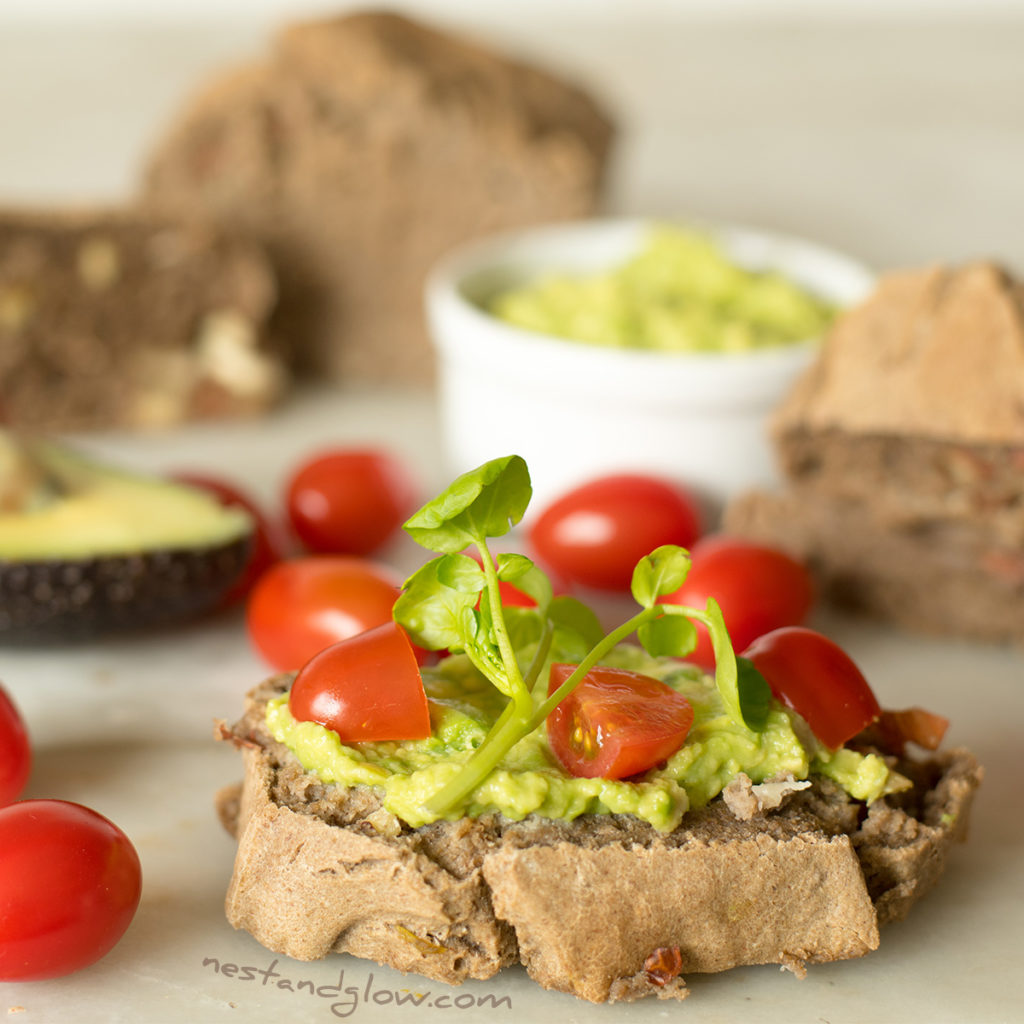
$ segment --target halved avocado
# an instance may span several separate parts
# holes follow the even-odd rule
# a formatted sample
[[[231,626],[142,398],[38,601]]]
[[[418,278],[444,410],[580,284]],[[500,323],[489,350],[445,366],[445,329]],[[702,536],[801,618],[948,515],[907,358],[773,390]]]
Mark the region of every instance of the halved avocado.
[[[8,434],[0,436],[0,642],[11,643],[70,640],[179,622],[215,608],[244,569],[252,543],[255,524],[243,509],[225,507],[205,491],[164,479],[148,477],[103,465],[55,443],[22,441]]]

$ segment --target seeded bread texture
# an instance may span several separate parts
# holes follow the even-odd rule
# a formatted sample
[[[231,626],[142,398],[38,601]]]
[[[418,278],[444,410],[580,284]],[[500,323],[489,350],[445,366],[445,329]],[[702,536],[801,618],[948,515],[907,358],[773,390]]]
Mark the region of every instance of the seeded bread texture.
[[[0,210],[0,413],[9,425],[27,430],[61,430],[163,427],[190,420],[256,414],[272,406],[283,392],[287,377],[284,358],[272,342],[267,325],[276,297],[275,275],[261,246],[209,225],[157,217],[128,208],[102,210]]]
[[[591,214],[599,202],[612,134],[610,119],[589,95],[562,79],[458,37],[395,14],[365,12],[284,27],[266,57],[214,76],[184,107],[176,123],[156,142],[145,177],[144,199],[162,210],[204,214],[261,238],[270,249],[281,279],[281,302],[275,324],[308,372],[340,380],[421,383],[430,379],[434,365],[422,315],[422,288],[427,271],[443,253],[462,241],[491,232]]]
[[[240,843],[226,904],[228,919],[274,951],[307,960],[342,951],[450,983],[490,976],[519,961],[539,984],[595,1002],[687,996],[684,973],[722,970],[742,964],[779,963],[801,972],[803,965],[861,956],[878,946],[878,925],[900,917],[938,879],[954,840],[962,838],[981,769],[966,751],[951,752],[912,769],[921,782],[911,795],[864,808],[823,779],[776,811],[740,822],[721,800],[688,815],[674,833],[662,834],[629,816],[594,815],[569,823],[532,817],[516,823],[497,816],[407,828],[383,809],[372,789],[325,786],[267,734],[263,718],[266,701],[287,686],[289,677],[281,677],[252,692],[244,719],[220,735],[241,747],[246,764],[245,782],[220,794],[221,818]],[[666,958],[673,966],[667,974],[657,966]]]

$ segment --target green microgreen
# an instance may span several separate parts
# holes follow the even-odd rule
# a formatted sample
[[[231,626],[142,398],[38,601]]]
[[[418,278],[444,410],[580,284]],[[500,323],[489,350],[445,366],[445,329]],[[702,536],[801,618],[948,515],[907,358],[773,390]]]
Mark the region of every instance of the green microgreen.
[[[737,661],[718,605],[711,599],[703,610],[660,601],[681,587],[691,566],[686,550],[666,544],[641,559],[633,572],[631,594],[641,609],[607,634],[592,610],[574,598],[554,595],[546,574],[523,554],[492,554],[487,541],[504,535],[523,518],[533,492],[525,460],[514,455],[491,461],[463,475],[406,521],[405,530],[421,545],[440,554],[409,577],[394,608],[394,618],[424,647],[465,653],[474,665],[509,701],[492,729],[456,777],[426,802],[431,814],[442,815],[466,799],[518,741],[543,725],[548,715],[614,647],[634,634],[650,655],[683,657],[695,649],[698,623],[709,631],[716,659],[715,681],[727,712],[735,721],[754,731],[764,728],[771,695],[762,677]],[[577,668],[553,694],[548,695],[544,667],[553,653]],[[501,601],[500,582],[510,582],[536,602],[535,608],[506,608]],[[461,552],[475,547],[481,562]]]

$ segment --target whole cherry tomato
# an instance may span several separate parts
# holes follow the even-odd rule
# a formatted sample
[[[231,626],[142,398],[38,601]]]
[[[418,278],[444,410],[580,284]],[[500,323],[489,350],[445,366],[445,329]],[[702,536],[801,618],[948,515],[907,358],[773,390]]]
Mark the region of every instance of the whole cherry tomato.
[[[344,743],[385,740],[399,741],[428,738],[431,734],[428,704],[414,649],[405,632],[395,622],[389,622],[327,647],[312,657],[297,674],[289,694],[289,708],[295,718],[302,721],[315,721],[334,731]]]
[[[0,807],[10,803],[18,798],[27,783],[31,769],[32,757],[28,734],[18,709],[2,686],[0,686]]]
[[[392,620],[393,605],[400,592],[400,579],[386,566],[355,557],[318,555],[280,561],[265,572],[252,589],[246,608],[247,627],[253,644],[269,664],[282,671],[298,669],[325,647]]]
[[[577,777],[624,778],[648,770],[665,760],[679,749],[688,734],[694,718],[693,708],[686,699],[660,680],[623,669],[599,666],[592,669],[576,687],[547,717],[547,734],[553,753],[568,772]],[[575,665],[555,664],[550,670],[549,695],[554,693],[576,669]]]
[[[628,591],[636,562],[659,546],[670,543],[689,548],[700,535],[701,527],[697,503],[687,492],[661,479],[641,474],[619,474],[598,478],[573,489],[547,506],[529,528],[530,541],[540,557],[568,582],[608,591]]]
[[[368,555],[381,547],[415,508],[417,490],[403,464],[393,456],[378,450],[336,449],[321,453],[301,465],[288,483],[286,497],[288,516],[295,534],[310,551],[319,553]]]
[[[262,573],[281,558],[281,546],[275,536],[263,511],[253,499],[234,484],[220,478],[192,472],[177,472],[172,475],[175,480],[211,492],[225,507],[240,507],[249,513],[255,524],[253,543],[245,569],[238,580],[225,595],[224,605],[234,604],[242,600]]]
[[[837,644],[818,632],[795,625],[774,630],[759,637],[741,655],[752,662],[768,683],[776,699],[802,716],[816,737],[828,748],[835,750],[880,717],[881,710],[870,686],[857,666]]]
[[[48,799],[20,801],[0,810],[0,981],[35,980],[59,977],[92,964],[106,954],[122,936],[134,916],[141,894],[141,870],[138,856],[128,837],[106,817],[78,804]]]
[[[760,635],[778,627],[802,624],[813,604],[814,594],[811,576],[804,566],[784,552],[764,545],[722,535],[708,535],[691,550],[692,566],[682,588],[662,599],[666,603],[679,604],[703,609],[711,596],[718,602],[735,651],[741,651]],[[715,662],[710,638],[702,625],[698,625],[698,645],[688,659],[706,668],[713,667]]]

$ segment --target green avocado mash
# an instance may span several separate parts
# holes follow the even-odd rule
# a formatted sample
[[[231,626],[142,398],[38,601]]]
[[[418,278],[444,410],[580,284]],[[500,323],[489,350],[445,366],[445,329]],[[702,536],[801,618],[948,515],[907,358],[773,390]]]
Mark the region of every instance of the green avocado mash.
[[[514,455],[493,460],[463,475],[406,521],[405,531],[422,546],[441,553],[407,578],[393,611],[395,620],[422,647],[452,652],[438,666],[420,671],[430,712],[430,737],[416,741],[343,744],[338,733],[317,723],[292,719],[285,696],[267,705],[269,732],[293,751],[305,769],[338,786],[368,785],[381,791],[385,809],[412,826],[497,812],[515,821],[532,814],[566,821],[591,812],[631,814],[666,832],[675,828],[688,808],[704,806],[742,772],[756,785],[779,775],[802,780],[815,771],[829,775],[857,798],[869,801],[908,784],[875,755],[822,750],[803,720],[774,701],[768,683],[752,664],[736,659],[720,607],[711,597],[703,609],[660,600],[680,589],[691,567],[688,551],[664,544],[638,560],[629,589],[639,608],[609,633],[592,609],[570,595],[555,595],[548,576],[526,556],[514,553],[491,554],[487,538],[502,536],[520,521],[532,494],[526,463]],[[694,716],[681,746],[665,762],[628,760],[621,767],[648,768],[626,779],[575,777],[565,770],[548,745],[548,716],[600,665],[656,677],[687,699]],[[627,701],[628,718],[573,722],[599,748],[616,727],[627,736],[651,722],[659,697]],[[683,660],[695,648],[698,622],[709,631],[715,656],[714,677]],[[513,582],[534,604],[528,607],[504,607],[500,581]],[[333,688],[344,681],[333,675],[318,681],[315,660],[303,683]],[[572,666],[563,681],[552,678],[552,664]],[[464,553],[475,545],[480,562]]]
[[[706,804],[742,771],[755,783],[786,772],[801,780],[812,771],[830,775],[857,798],[871,801],[901,783],[880,757],[844,750],[832,755],[807,750],[799,738],[789,711],[775,706],[762,732],[752,732],[727,715],[713,679],[683,661],[650,658],[638,647],[624,645],[616,649],[606,662],[659,678],[688,698],[696,715],[685,745],[662,766],[630,781],[571,777],[556,762],[542,728],[520,740],[469,798],[442,815],[449,820],[498,812],[515,821],[532,814],[569,821],[585,813],[631,813],[662,831],[674,830],[687,810]],[[286,696],[271,702],[266,715],[270,733],[294,752],[303,767],[326,782],[344,786],[367,785],[382,789],[385,808],[415,828],[437,818],[424,810],[427,799],[455,776],[482,741],[501,710],[501,698],[472,667],[466,657],[457,654],[422,672],[431,710],[433,736],[421,741],[344,745],[333,731],[315,723],[295,721],[289,712]]]
[[[775,272],[755,272],[732,264],[715,240],[701,233],[665,225],[652,228],[644,247],[623,265],[590,276],[553,275],[500,294],[490,302],[489,311],[506,322],[533,331],[597,345],[683,352],[737,352],[809,340],[821,334],[835,315],[835,309]]]

